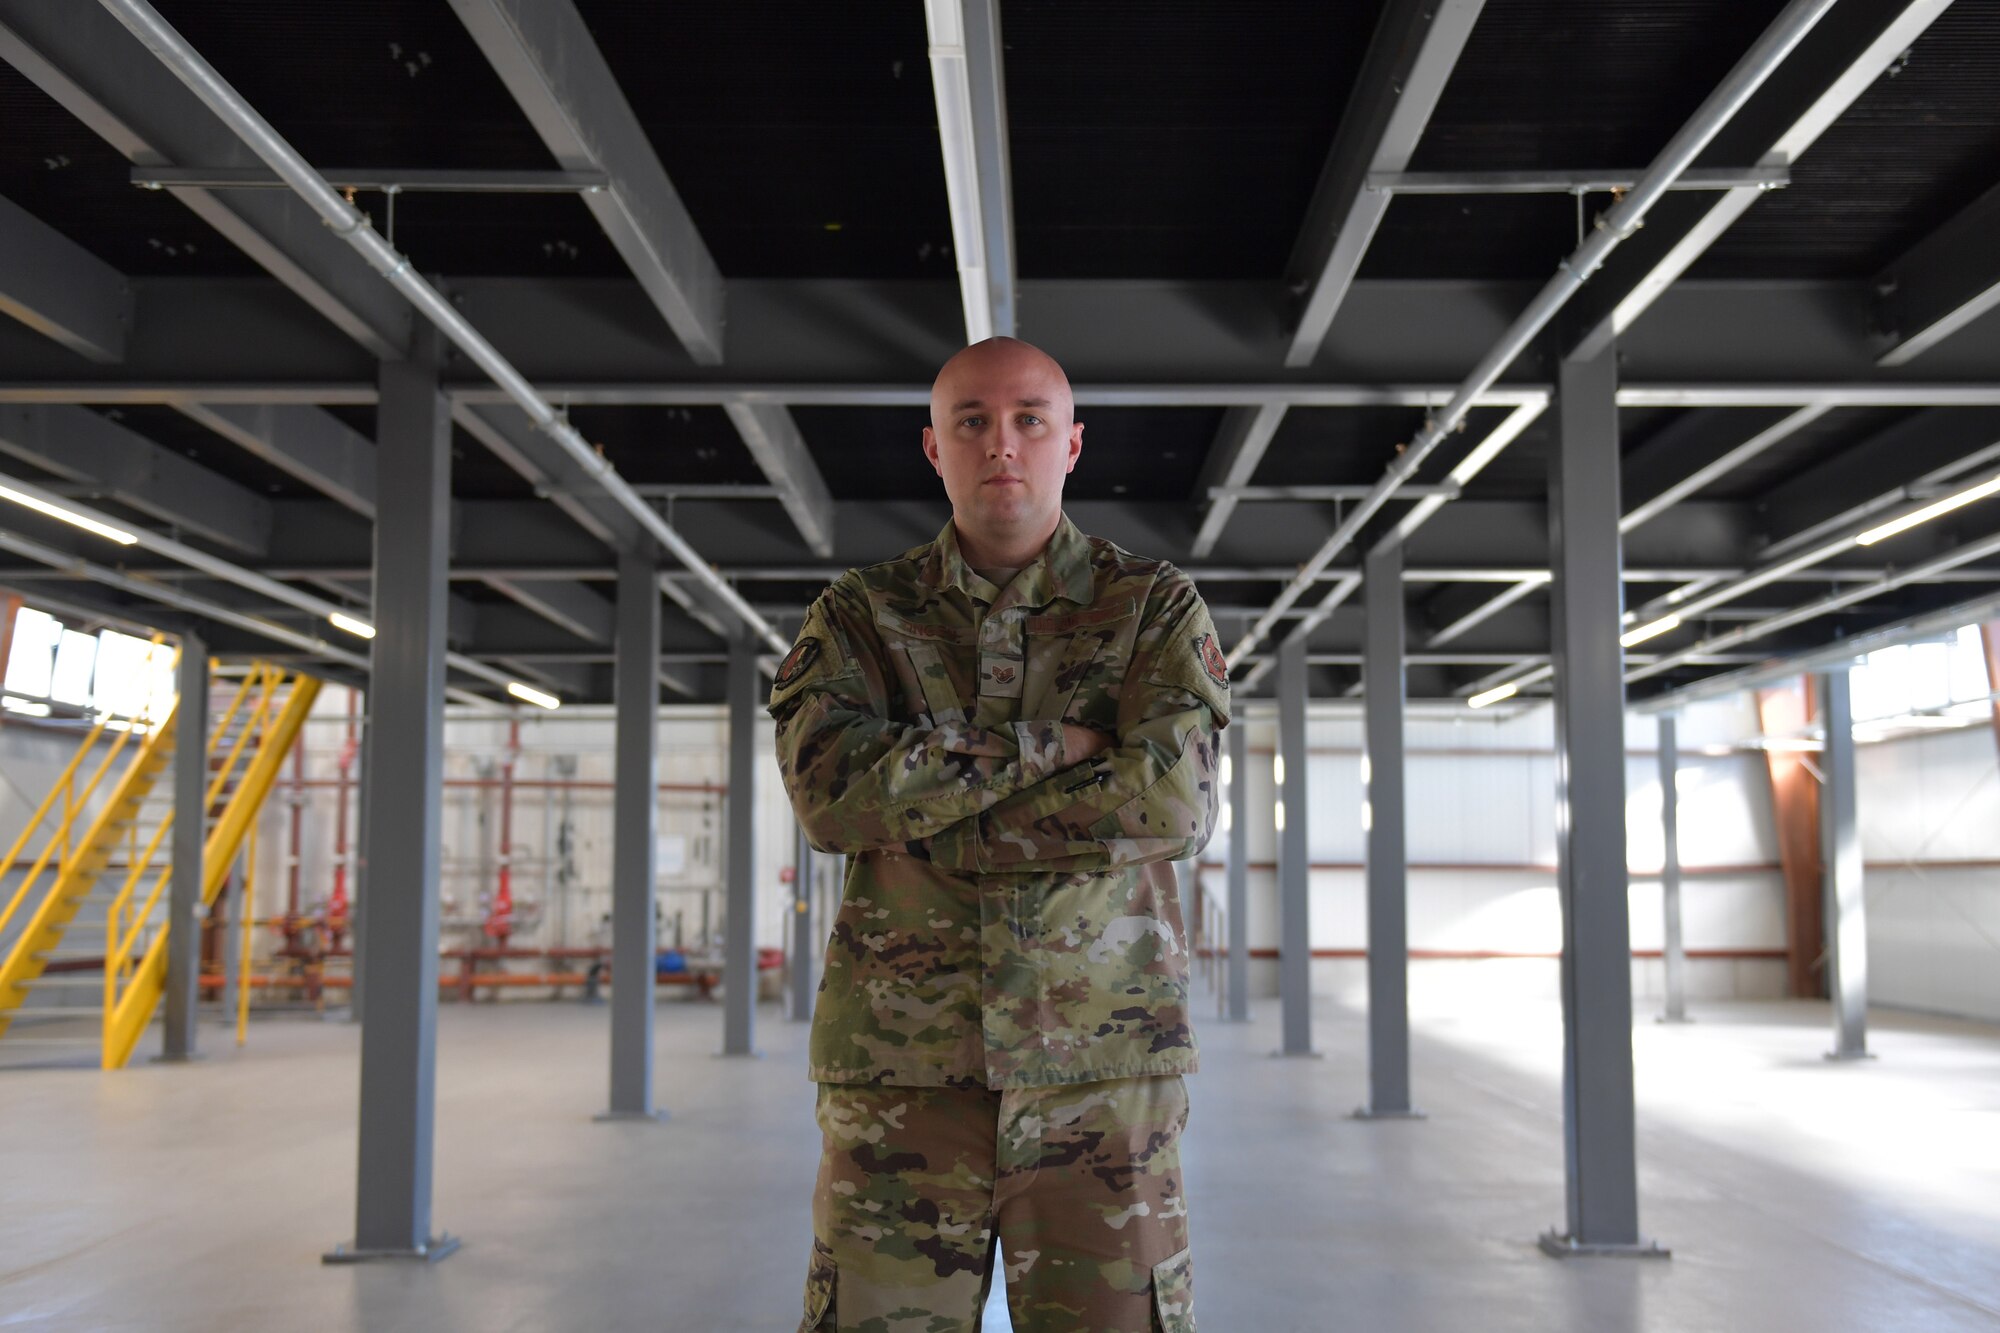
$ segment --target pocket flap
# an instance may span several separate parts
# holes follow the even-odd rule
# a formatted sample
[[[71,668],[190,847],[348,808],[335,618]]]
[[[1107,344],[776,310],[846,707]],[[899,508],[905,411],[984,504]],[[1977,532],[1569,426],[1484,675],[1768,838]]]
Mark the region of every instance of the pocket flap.
[[[1161,1333],[1196,1333],[1192,1302],[1192,1271],[1190,1246],[1153,1268],[1153,1290],[1156,1313]]]
[[[804,1316],[797,1333],[819,1333],[837,1328],[834,1300],[837,1283],[837,1269],[831,1249],[815,1237],[806,1286]]]

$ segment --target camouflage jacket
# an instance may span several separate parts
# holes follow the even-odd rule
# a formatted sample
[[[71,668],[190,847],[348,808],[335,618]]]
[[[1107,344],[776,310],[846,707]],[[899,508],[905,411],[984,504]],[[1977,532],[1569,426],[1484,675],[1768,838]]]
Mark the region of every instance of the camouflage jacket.
[[[964,564],[950,523],[934,542],[842,577],[815,602],[770,694],[779,761],[795,812],[814,848],[851,857],[811,1028],[810,1077],[821,1082],[1020,1087],[1194,1070],[1197,1062],[1188,1009],[1188,941],[1170,860],[1196,855],[1208,839],[1217,811],[1218,731],[1228,723],[1228,677],[1207,610],[1186,574],[1080,533],[1065,517],[1043,554],[1001,590]],[[1083,763],[1064,755],[1063,720],[1104,732],[1114,744]]]

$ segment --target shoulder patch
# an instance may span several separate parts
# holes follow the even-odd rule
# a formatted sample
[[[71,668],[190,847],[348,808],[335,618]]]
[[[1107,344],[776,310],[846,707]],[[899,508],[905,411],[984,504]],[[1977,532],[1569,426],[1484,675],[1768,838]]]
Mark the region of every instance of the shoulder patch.
[[[774,686],[781,690],[796,682],[820,655],[820,643],[816,637],[803,637],[794,646],[780,665],[775,675]]]
[[[1213,632],[1206,632],[1199,635],[1195,642],[1195,650],[1205,672],[1214,683],[1226,689],[1229,687],[1229,670],[1226,660],[1217,643]]]

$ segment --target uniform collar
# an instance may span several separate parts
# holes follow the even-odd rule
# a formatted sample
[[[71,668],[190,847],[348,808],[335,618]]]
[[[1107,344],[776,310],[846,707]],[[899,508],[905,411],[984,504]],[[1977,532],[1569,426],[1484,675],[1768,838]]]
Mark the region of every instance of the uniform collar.
[[[1013,601],[1032,607],[1060,599],[1086,605],[1092,598],[1093,581],[1090,543],[1064,513],[1043,552],[1015,578]],[[942,589],[954,587],[970,595],[988,598],[992,586],[966,563],[956,537],[955,523],[948,520],[932,547],[925,580]]]

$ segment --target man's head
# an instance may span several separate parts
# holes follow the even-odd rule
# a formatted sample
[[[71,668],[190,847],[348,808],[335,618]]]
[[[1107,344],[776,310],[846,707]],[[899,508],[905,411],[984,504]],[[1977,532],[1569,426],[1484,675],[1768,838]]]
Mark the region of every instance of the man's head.
[[[1060,521],[1063,482],[1080,455],[1083,424],[1075,422],[1072,392],[1062,368],[1044,352],[1015,338],[995,337],[965,348],[947,361],[934,383],[931,399],[932,424],[923,431],[924,452],[944,482],[961,542],[992,560],[1037,554]]]

